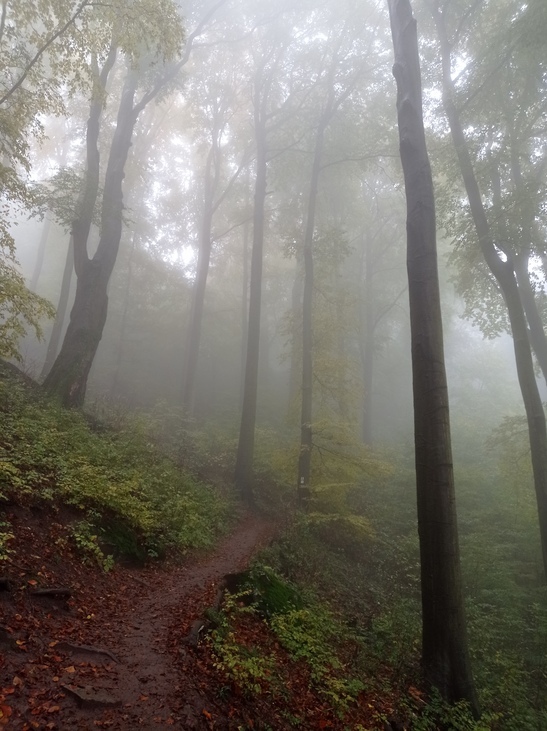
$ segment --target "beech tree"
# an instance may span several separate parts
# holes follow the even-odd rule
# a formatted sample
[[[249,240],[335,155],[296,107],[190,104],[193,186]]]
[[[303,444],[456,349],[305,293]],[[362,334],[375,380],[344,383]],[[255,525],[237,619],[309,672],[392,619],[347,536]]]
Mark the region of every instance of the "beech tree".
[[[397,84],[397,107],[401,158],[404,174],[407,205],[407,263],[411,324],[416,476],[420,549],[422,606],[422,662],[425,679],[450,702],[465,699],[477,715],[478,704],[471,672],[463,604],[451,445],[448,394],[444,361],[442,323],[437,265],[435,208],[432,177],[426,145],[423,122],[421,80],[416,23],[408,0],[388,0],[395,56],[393,71]]]
[[[141,8],[131,8],[131,12],[117,14],[110,22],[110,42],[100,67],[96,53],[93,59],[94,70],[94,85],[87,128],[87,168],[78,215],[73,224],[74,265],[77,278],[76,294],[68,328],[60,352],[43,384],[46,390],[56,395],[65,406],[81,406],[84,400],[89,372],[98,347],[106,320],[108,305],[107,287],[116,261],[122,231],[123,181],[134,129],[141,112],[159,93],[174,71],[155,70],[154,65],[163,59],[175,59],[180,50],[183,34],[177,10],[170,0],[165,0],[161,7],[147,8],[145,3]],[[127,68],[118,108],[116,126],[110,145],[105,175],[102,201],[99,245],[93,257],[88,256],[88,239],[99,189],[100,167],[99,142],[106,87],[120,52],[124,55]],[[144,86],[145,90],[137,99],[138,88]],[[145,55],[142,48],[149,48]]]
[[[540,531],[544,572],[547,577],[547,427],[543,405],[536,379],[531,344],[536,341],[535,349],[541,365],[545,335],[529,280],[530,241],[524,233],[524,240],[518,241],[516,247],[509,246],[495,237],[488,215],[479,184],[458,107],[455,86],[452,77],[452,44],[449,37],[445,14],[439,2],[429,2],[429,8],[435,21],[440,47],[442,70],[443,103],[450,130],[476,233],[480,252],[503,297],[513,340],[517,374],[526,413]],[[494,184],[494,202],[500,197]],[[513,167],[519,184],[518,165]]]

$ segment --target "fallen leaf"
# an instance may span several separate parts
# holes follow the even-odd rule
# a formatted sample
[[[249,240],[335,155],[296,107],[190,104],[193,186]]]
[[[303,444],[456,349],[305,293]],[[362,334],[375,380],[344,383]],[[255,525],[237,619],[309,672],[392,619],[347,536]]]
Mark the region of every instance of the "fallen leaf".
[[[64,672],[71,674],[75,673],[76,671],[74,666],[68,666],[68,667],[63,668]]]

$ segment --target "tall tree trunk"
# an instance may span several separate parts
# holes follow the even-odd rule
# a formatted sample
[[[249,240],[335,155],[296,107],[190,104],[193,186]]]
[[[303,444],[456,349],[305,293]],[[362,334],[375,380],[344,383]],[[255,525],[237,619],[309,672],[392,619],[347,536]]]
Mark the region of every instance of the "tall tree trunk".
[[[373,303],[374,299],[373,286],[374,279],[370,248],[364,234],[363,237],[363,249],[361,261],[363,287],[364,291],[360,311],[361,328],[360,351],[364,390],[362,412],[362,434],[363,444],[372,445],[373,441],[372,406],[372,394],[374,379],[375,322]]]
[[[302,305],[304,278],[303,261],[301,256],[297,253],[296,257],[293,286],[291,292],[291,338],[290,361],[289,384],[289,398],[287,406],[287,418],[289,423],[293,424],[296,419],[297,398],[300,393],[302,378],[301,356],[302,338]]]
[[[189,325],[185,349],[186,363],[184,377],[182,405],[187,414],[193,415],[195,403],[195,385],[201,336],[206,288],[209,269],[212,246],[213,194],[214,187],[211,177],[211,170],[215,154],[214,147],[211,147],[206,163],[204,205],[201,229],[196,276],[192,293]]]
[[[243,225],[243,240],[242,263],[242,288],[241,311],[241,353],[240,357],[241,371],[239,402],[240,409],[243,410],[243,403],[245,388],[245,369],[247,350],[248,326],[249,290],[249,235],[250,229],[249,222],[247,219]]]
[[[407,256],[411,325],[417,494],[421,566],[422,611],[422,660],[425,677],[450,702],[466,699],[477,714],[478,706],[470,665],[462,592],[450,431],[448,395],[445,370],[436,245],[436,228],[433,186],[423,126],[421,81],[416,25],[409,0],[388,0],[395,57],[393,71],[397,84],[397,105],[401,158],[404,174],[407,205]]]
[[[436,25],[441,47],[443,88],[443,102],[476,230],[480,248],[487,264],[499,285],[507,307],[513,341],[518,379],[527,418],[535,492],[538,512],[544,573],[547,578],[547,430],[544,410],[537,384],[526,318],[520,292],[511,260],[501,259],[495,246],[457,108],[454,101],[454,88],[451,76],[451,51],[443,16],[435,4],[431,9]]]
[[[325,128],[328,121],[328,114],[324,113],[319,123],[316,135],[310,183],[303,251],[304,283],[302,303],[302,373],[300,439],[300,448],[298,466],[298,495],[300,502],[304,502],[309,497],[310,489],[312,448],[313,444],[312,417],[313,387],[313,291],[314,281],[313,240],[315,228],[315,219],[317,196],[323,149]]]
[[[256,160],[256,171],[253,222],[253,240],[251,256],[251,262],[248,323],[244,389],[240,429],[235,470],[235,483],[242,496],[251,503],[253,497],[253,467],[257,398],[259,361],[261,305],[265,211],[267,176],[267,163],[265,115],[257,100],[255,108]]]
[[[87,183],[88,196],[84,196],[84,214],[74,224],[74,248],[77,283],[76,293],[69,324],[60,352],[44,383],[46,390],[58,396],[65,406],[83,406],[89,373],[101,339],[107,315],[108,303],[107,288],[117,255],[122,231],[123,187],[124,170],[130,147],[132,135],[137,118],[134,107],[134,100],[138,77],[137,71],[131,68],[126,77],[119,107],[116,127],[111,145],[105,178],[101,217],[101,232],[97,251],[91,260],[87,253],[87,240],[91,224],[91,217],[96,197],[95,179]],[[97,175],[99,161],[97,144],[100,115],[96,117],[91,116],[88,125],[88,169],[86,177]],[[95,188],[95,200],[91,195]]]
[[[48,374],[57,356],[62,333],[66,317],[71,284],[74,267],[74,250],[73,237],[72,234],[70,236],[61,285],[60,294],[53,326],[44,363],[41,372],[41,378],[44,379]]]

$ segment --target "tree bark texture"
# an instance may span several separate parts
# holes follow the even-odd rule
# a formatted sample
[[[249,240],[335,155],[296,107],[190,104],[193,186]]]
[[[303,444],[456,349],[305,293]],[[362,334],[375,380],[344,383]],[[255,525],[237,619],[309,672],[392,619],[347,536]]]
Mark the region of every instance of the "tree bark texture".
[[[436,229],[433,187],[423,125],[421,81],[416,26],[409,0],[388,0],[395,57],[393,71],[397,84],[397,104],[401,159],[403,167],[407,205],[407,263],[411,324],[418,521],[421,565],[422,617],[422,663],[426,680],[449,702],[465,699],[478,714],[478,706],[470,664],[462,592],[450,431],[448,395],[444,362],[442,325],[436,251]]]
[[[443,88],[443,102],[467,195],[481,251],[486,262],[500,287],[507,309],[513,341],[517,374],[527,419],[534,483],[538,512],[544,573],[547,578],[547,430],[544,410],[535,375],[529,332],[521,294],[511,259],[500,259],[488,220],[458,111],[454,99],[454,88],[451,76],[451,49],[442,15],[437,7],[433,6],[431,10],[436,23],[441,49]]]

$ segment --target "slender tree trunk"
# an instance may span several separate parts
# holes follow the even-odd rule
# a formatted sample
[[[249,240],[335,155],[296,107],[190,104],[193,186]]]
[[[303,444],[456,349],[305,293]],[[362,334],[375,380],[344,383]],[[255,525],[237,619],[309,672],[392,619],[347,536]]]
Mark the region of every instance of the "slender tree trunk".
[[[433,186],[423,126],[421,82],[416,25],[409,0],[388,0],[395,56],[393,72],[397,82],[397,104],[401,159],[404,173],[407,204],[407,263],[411,325],[417,495],[421,566],[422,609],[423,615],[422,660],[425,677],[450,702],[466,699],[477,714],[478,706],[470,665],[462,592],[450,431],[448,395],[444,362],[442,323],[437,265],[435,212]]]
[[[302,304],[302,359],[301,426],[300,449],[298,467],[298,496],[301,503],[306,501],[310,493],[311,461],[313,441],[312,418],[313,388],[313,297],[314,275],[313,246],[317,197],[324,141],[325,129],[331,114],[332,106],[332,91],[329,89],[329,103],[319,122],[315,141],[306,218],[303,253],[304,281]]]
[[[213,184],[211,178],[211,168],[213,163],[214,151],[213,146],[209,153],[206,166],[205,181],[204,207],[201,230],[196,277],[193,289],[189,325],[185,347],[186,362],[182,401],[184,410],[189,414],[193,416],[195,403],[195,386],[201,336],[205,297],[212,247],[213,191]]]
[[[498,283],[507,307],[513,341],[518,379],[527,418],[535,492],[538,512],[544,573],[547,578],[547,430],[544,410],[536,380],[527,323],[520,292],[511,260],[504,261],[499,257],[486,214],[457,108],[454,101],[454,89],[451,77],[451,50],[443,18],[437,7],[433,6],[431,10],[435,20],[441,48],[443,81],[443,101],[478,238],[483,257]]]
[[[302,340],[302,304],[304,277],[303,262],[302,257],[297,254],[294,278],[291,294],[291,342],[289,384],[289,398],[287,406],[287,419],[292,425],[296,420],[297,399],[300,393],[302,378],[301,356]]]
[[[256,172],[253,221],[253,238],[251,261],[247,347],[245,370],[245,380],[239,438],[235,470],[235,480],[236,486],[246,501],[253,502],[253,467],[257,398],[259,361],[261,304],[265,211],[267,177],[266,136],[265,120],[257,101],[255,108],[256,160]]]
[[[363,398],[362,431],[363,444],[369,445],[373,444],[372,400],[372,393],[374,378],[375,323],[374,309],[373,304],[374,299],[373,286],[373,269],[371,261],[371,255],[364,236],[363,239],[362,267],[364,271],[362,275],[363,285],[363,300],[361,304],[361,328],[360,349],[364,394]]]
[[[62,333],[66,317],[71,284],[74,267],[74,252],[73,237],[71,233],[65,262],[58,304],[44,364],[41,373],[41,378],[44,379],[48,374],[57,356]]]
[[[249,237],[250,229],[249,222],[247,219],[243,226],[243,241],[242,264],[242,289],[241,312],[241,354],[240,358],[241,368],[241,376],[240,385],[239,404],[241,411],[243,408],[243,403],[245,388],[245,370],[247,350],[248,328],[249,290]]]

